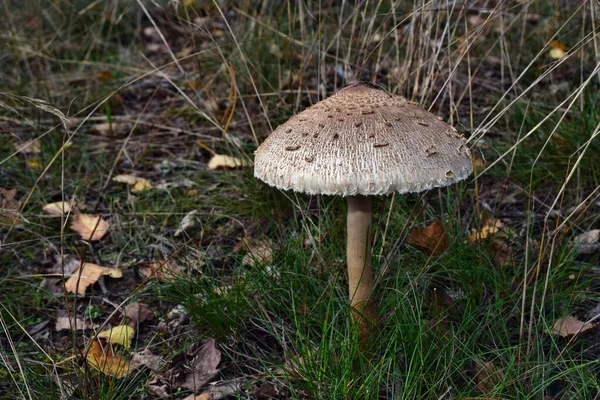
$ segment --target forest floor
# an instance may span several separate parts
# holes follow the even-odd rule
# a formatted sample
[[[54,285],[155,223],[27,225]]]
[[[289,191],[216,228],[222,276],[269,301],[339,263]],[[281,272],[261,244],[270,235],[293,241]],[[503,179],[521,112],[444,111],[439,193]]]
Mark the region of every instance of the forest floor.
[[[192,1],[161,5],[144,1],[44,2],[5,0],[0,6],[0,212],[0,397],[37,399],[289,399],[600,399],[600,152],[598,8],[597,2],[497,1],[364,2]],[[373,259],[379,320],[369,350],[362,349],[349,317],[345,252],[346,205],[341,197],[309,196],[276,190],[253,178],[253,151],[281,122],[356,80],[371,82],[420,104],[466,136],[473,156],[474,175],[457,185],[416,194],[374,198]]]

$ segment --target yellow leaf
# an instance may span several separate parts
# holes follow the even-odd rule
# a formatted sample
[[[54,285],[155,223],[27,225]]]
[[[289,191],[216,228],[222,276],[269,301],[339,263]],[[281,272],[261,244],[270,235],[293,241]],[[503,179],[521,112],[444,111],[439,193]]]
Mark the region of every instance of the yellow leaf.
[[[110,345],[104,345],[98,340],[93,340],[90,344],[86,356],[86,360],[91,367],[107,375],[116,377],[117,378],[124,378],[130,373],[129,360],[119,354],[115,353]]]
[[[100,240],[109,231],[109,223],[98,216],[83,214],[78,214],[74,216],[71,226],[73,230],[79,233],[84,240],[95,241]]]
[[[69,293],[76,293],[82,295],[84,295],[87,288],[97,282],[100,277],[104,275],[108,275],[114,278],[118,278],[122,277],[122,273],[120,270],[113,268],[105,268],[92,263],[84,263],[82,267],[80,267],[69,277],[65,283],[65,290]]]
[[[250,165],[246,160],[239,159],[239,158],[226,155],[222,155],[216,154],[211,159],[208,164],[208,168],[211,170],[222,169],[231,169]]]
[[[549,53],[550,57],[553,59],[557,60],[563,58],[566,54],[567,53],[563,50],[559,48],[552,48]]]
[[[132,192],[141,192],[147,190],[152,189],[152,185],[149,181],[144,178],[139,177],[132,175],[126,174],[122,174],[116,176],[112,178],[113,181],[130,185]]]
[[[134,334],[134,330],[132,327],[125,325],[119,325],[108,330],[98,333],[97,337],[107,339],[108,342],[112,344],[118,344],[122,346],[126,349],[130,348],[132,338]]]
[[[125,183],[129,185],[135,185],[138,181],[140,178],[136,176],[128,174],[119,174],[121,175],[117,175],[112,178],[112,181],[121,183]]]
[[[481,231],[471,234],[468,239],[471,242],[476,242],[484,240],[491,236],[493,234],[498,232],[504,225],[501,220],[495,219],[490,217],[486,222],[484,226],[482,227]]]
[[[131,191],[134,192],[140,192],[152,189],[152,185],[151,184],[148,180],[142,178],[132,186]]]
[[[71,212],[73,208],[72,203],[60,201],[58,202],[50,203],[43,206],[43,210],[47,213],[54,216],[58,216],[65,215]]]
[[[27,164],[31,169],[36,170],[40,170],[42,167],[43,166],[41,160],[39,159],[32,159],[27,161]]]

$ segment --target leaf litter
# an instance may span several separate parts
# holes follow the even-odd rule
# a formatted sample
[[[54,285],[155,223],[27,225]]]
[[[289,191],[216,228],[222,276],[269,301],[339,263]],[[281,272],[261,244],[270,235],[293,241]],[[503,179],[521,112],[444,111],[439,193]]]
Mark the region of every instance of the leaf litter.
[[[449,243],[446,231],[440,219],[436,219],[433,223],[424,227],[412,228],[407,237],[407,244],[419,250],[428,255],[440,255],[449,249]]]
[[[122,278],[122,273],[119,269],[103,267],[95,264],[86,262],[81,267],[74,271],[72,275],[68,278],[64,285],[65,289],[68,293],[76,293],[80,295],[85,295],[86,289],[97,282],[102,276],[107,275],[113,278]]]
[[[212,338],[207,340],[203,346],[199,348],[197,352],[193,356],[192,361],[184,373],[178,378],[178,386],[184,387],[193,391],[197,391],[213,379],[218,373],[220,369],[217,368],[221,361],[221,352],[217,348],[215,339]]]
[[[71,228],[79,234],[83,240],[92,241],[99,241],[109,232],[109,223],[100,216],[84,214],[76,214],[73,218]]]
[[[73,201],[71,202],[60,201],[47,204],[42,207],[43,210],[50,215],[55,216],[59,216],[66,215],[70,213],[75,210],[75,205]]]
[[[574,337],[591,331],[597,328],[598,324],[596,323],[588,323],[581,321],[577,318],[572,316],[567,316],[567,317],[557,320],[553,326],[551,332],[553,335],[557,335],[566,338]]]

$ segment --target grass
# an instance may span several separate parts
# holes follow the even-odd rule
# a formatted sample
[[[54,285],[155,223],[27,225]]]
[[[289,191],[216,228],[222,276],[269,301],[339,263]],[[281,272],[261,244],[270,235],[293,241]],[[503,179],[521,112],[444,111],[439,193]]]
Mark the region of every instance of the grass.
[[[27,7],[9,0],[0,5],[8,17],[0,23],[0,143],[0,188],[16,190],[17,207],[0,195],[0,393],[2,398],[62,398],[107,399],[156,398],[159,385],[175,400],[191,393],[166,375],[180,371],[207,338],[215,338],[222,355],[214,385],[239,385],[230,398],[283,398],[524,399],[598,398],[600,391],[597,330],[567,338],[551,334],[555,322],[569,315],[594,322],[600,300],[598,252],[584,255],[572,245],[574,237],[598,227],[598,96],[595,3],[554,4],[533,0],[515,3],[477,2],[464,9],[454,2],[327,2],[298,4],[291,2],[196,3],[196,7],[180,8],[136,2],[40,2]],[[352,77],[372,82],[417,101],[465,133],[476,160],[476,175],[458,186],[429,192],[374,200],[374,263],[380,319],[371,348],[362,352],[349,321],[345,267],[345,202],[341,199],[279,192],[253,179],[251,167],[214,172],[206,167],[213,154],[227,154],[251,161],[254,149],[279,123],[345,85]],[[120,380],[93,369],[85,359],[86,344],[101,330],[124,322],[120,306],[136,300],[148,304],[157,318],[136,325],[132,350],[116,349],[127,356],[144,349],[162,358],[166,366],[156,373],[143,366]],[[79,260],[122,269],[123,279],[106,279],[79,298],[64,293],[54,266],[61,253]],[[111,223],[110,236],[88,244],[70,229],[70,220],[48,216],[41,208],[47,203],[75,197],[85,213],[101,215]],[[451,244],[444,253],[433,255],[406,244],[410,230],[440,219]],[[244,237],[272,245],[273,257],[269,262],[249,263],[239,244]],[[65,311],[99,325],[89,331],[55,331],[56,317]],[[161,188],[139,193],[111,179],[118,174],[140,175]],[[177,264],[176,279],[146,279],[142,272],[152,262]],[[488,240],[474,242],[468,239],[491,218],[501,219],[505,228]],[[193,209],[195,225],[175,235],[182,220]],[[39,139],[39,150],[16,151],[31,139]],[[551,48],[564,48],[568,54],[559,60],[550,57]]]

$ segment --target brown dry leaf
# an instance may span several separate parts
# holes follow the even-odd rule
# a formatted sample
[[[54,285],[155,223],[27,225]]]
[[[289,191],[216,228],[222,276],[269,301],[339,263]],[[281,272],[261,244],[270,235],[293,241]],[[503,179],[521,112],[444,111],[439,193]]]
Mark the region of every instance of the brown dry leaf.
[[[95,325],[88,321],[84,320],[80,318],[71,318],[68,316],[61,316],[56,318],[55,325],[55,331],[70,330],[83,330],[95,328]]]
[[[39,139],[34,139],[24,143],[15,143],[15,147],[17,151],[23,154],[40,154],[41,152],[41,143]]]
[[[13,226],[19,224],[21,221],[21,219],[18,212],[19,208],[19,203],[16,199],[16,189],[10,189],[0,188],[0,226],[6,225],[7,226]]]
[[[514,261],[514,254],[513,247],[509,245],[505,238],[497,237],[492,241],[491,246],[493,253],[493,259],[495,266],[501,267],[513,265]]]
[[[0,188],[0,209],[5,210],[18,210],[19,207],[18,202],[16,199],[16,193],[17,193],[16,189],[10,189]]]
[[[126,349],[130,349],[131,341],[135,332],[133,328],[127,325],[119,325],[107,330],[101,332],[97,334],[97,338],[105,339],[111,344],[118,344],[122,346]]]
[[[154,313],[145,303],[134,302],[127,305],[124,310],[124,314],[128,320],[128,324],[134,326],[142,322],[154,319]]]
[[[92,263],[84,263],[82,267],[76,269],[65,283],[65,290],[69,293],[76,293],[82,295],[84,295],[87,288],[97,282],[101,276],[108,275],[113,278],[118,278],[122,277],[122,273],[119,269],[102,267]]]
[[[576,236],[573,240],[573,244],[576,249],[582,254],[592,254],[596,252],[600,251],[600,229],[595,229]]]
[[[74,210],[74,202],[68,202],[60,201],[58,202],[50,203],[43,206],[43,210],[47,213],[51,215],[56,216],[66,215]]]
[[[109,229],[109,223],[99,216],[83,214],[76,214],[73,219],[71,226],[72,229],[80,234],[83,240],[96,241],[100,240],[105,236]]]
[[[475,175],[477,175],[486,168],[487,164],[483,159],[476,157],[474,157],[473,160],[473,168]]]
[[[493,362],[488,362],[479,360],[475,360],[475,369],[476,373],[475,377],[476,385],[477,389],[483,393],[487,393],[491,391],[501,382],[504,377],[504,371],[502,368],[498,368]]]
[[[92,126],[92,129],[101,134],[104,135],[116,134],[125,132],[130,129],[130,125],[127,123],[117,123],[113,122],[111,123],[106,122],[102,123],[99,123]]]
[[[208,169],[212,170],[223,169],[230,169],[248,166],[249,164],[247,161],[233,156],[215,154],[210,160],[208,164]]]
[[[115,353],[111,346],[96,339],[89,344],[86,356],[86,360],[91,367],[107,375],[119,378],[125,378],[131,371],[129,360],[119,354]]]
[[[432,224],[421,228],[413,228],[409,233],[407,237],[407,244],[418,249],[419,250],[428,255],[439,255],[445,252],[449,247],[447,235],[445,230],[440,220],[436,219]]]
[[[250,238],[243,238],[238,245],[234,248],[234,252],[243,250],[247,252],[242,261],[243,266],[251,266],[268,264],[273,261],[273,243],[270,239],[262,240],[254,240]]]
[[[566,338],[576,336],[592,330],[596,328],[597,324],[590,323],[586,323],[581,321],[575,317],[571,316],[568,316],[565,318],[557,320],[554,325],[551,333],[555,335],[559,335]]]
[[[156,261],[151,263],[146,266],[139,269],[140,274],[145,278],[156,278],[160,280],[172,280],[183,273],[183,269],[172,260],[167,261]]]
[[[497,233],[500,229],[504,227],[504,225],[502,221],[498,219],[492,218],[488,218],[480,231],[478,233],[477,231],[470,235],[468,239],[471,242],[475,242],[482,241],[486,239],[495,233]]]
[[[217,349],[215,340],[211,338],[200,349],[194,358],[191,366],[190,367],[191,371],[185,375],[183,380],[179,386],[195,391],[203,386],[216,376],[219,371],[217,367],[221,360],[221,352]]]
[[[130,368],[134,369],[138,368],[142,366],[146,367],[154,372],[158,372],[163,369],[167,362],[160,356],[154,355],[149,349],[145,349],[138,352],[133,353]]]
[[[231,381],[223,384],[212,386],[207,390],[197,395],[192,394],[182,400],[220,400],[236,394],[241,392],[243,388],[243,384],[245,383],[245,379],[235,379]],[[266,397],[269,398],[276,398],[274,397]]]
[[[97,78],[101,81],[105,82],[109,81],[112,77],[112,72],[107,70],[104,70],[97,73]]]

